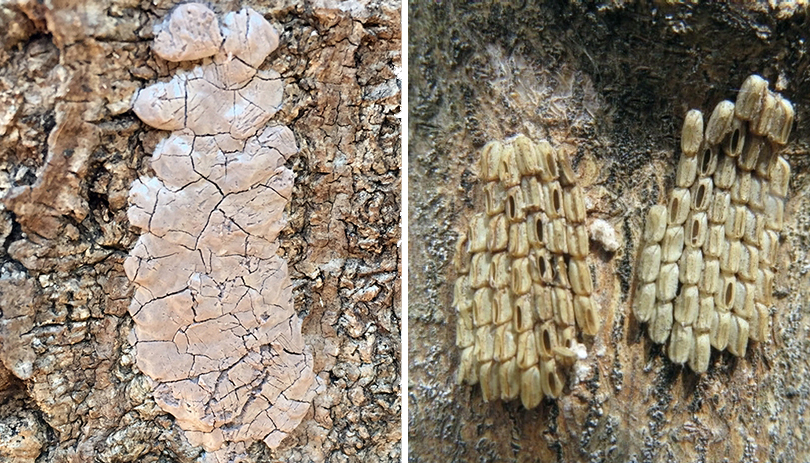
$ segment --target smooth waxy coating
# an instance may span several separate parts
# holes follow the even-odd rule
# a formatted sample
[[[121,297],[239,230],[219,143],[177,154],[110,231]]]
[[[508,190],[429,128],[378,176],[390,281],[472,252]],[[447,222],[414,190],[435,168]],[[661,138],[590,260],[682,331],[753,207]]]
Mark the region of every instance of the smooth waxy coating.
[[[189,72],[179,72],[168,82],[160,82],[141,90],[135,97],[133,109],[140,119],[153,127],[165,130],[189,129],[196,135],[214,135],[244,140],[253,135],[258,127],[263,127],[280,108],[283,91],[280,76],[274,71],[260,71],[256,69],[278,45],[278,35],[269,23],[250,8],[226,14],[221,34],[216,17],[207,7],[194,3],[186,3],[177,7],[158,32],[153,48],[156,54],[170,61],[184,61],[209,58]],[[228,139],[217,140],[227,147]]]
[[[217,53],[222,42],[222,37],[215,14],[204,5],[196,3],[188,3],[178,6],[160,27],[153,44],[154,53],[164,59],[175,62],[195,60],[212,56]]]

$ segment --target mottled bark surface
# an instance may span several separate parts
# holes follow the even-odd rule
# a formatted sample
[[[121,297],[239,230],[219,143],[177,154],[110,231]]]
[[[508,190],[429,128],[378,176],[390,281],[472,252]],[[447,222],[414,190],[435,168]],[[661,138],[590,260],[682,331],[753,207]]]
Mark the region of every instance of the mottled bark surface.
[[[4,206],[0,215],[0,461],[77,462],[195,462],[203,450],[189,445],[171,417],[156,406],[144,375],[137,371],[127,338],[133,323],[127,312],[132,291],[121,265],[139,235],[130,229],[126,214],[129,184],[140,175],[150,174],[149,158],[157,142],[168,134],[144,126],[130,110],[134,90],[172,75],[173,65],[154,56],[150,50],[153,24],[165,17],[173,2],[108,1],[5,2],[0,8],[0,192]],[[274,119],[292,128],[301,151],[288,161],[296,177],[287,226],[279,238],[293,280],[296,311],[303,321],[303,335],[314,356],[314,369],[324,387],[303,422],[273,453],[257,441],[249,461],[390,461],[400,458],[400,308],[399,304],[400,104],[400,19],[398,2],[339,4],[335,2],[254,2],[247,4],[225,1],[210,5],[220,15],[248,5],[266,17],[281,33],[280,47],[261,67],[281,73],[285,88],[284,106]]]
[[[410,8],[410,26],[409,305],[409,456],[412,461],[801,461],[808,458],[810,371],[808,245],[810,218],[808,163],[810,76],[808,72],[806,13],[788,8],[648,5],[628,6],[557,2],[539,7],[520,2],[486,2],[468,6],[463,2],[414,2]],[[708,372],[702,376],[672,364],[630,313],[631,287],[645,213],[652,204],[661,203],[674,182],[681,125],[688,108],[701,108],[706,115],[722,99],[736,99],[736,90],[750,73],[759,73],[796,106],[796,125],[785,152],[793,170],[779,255],[770,343],[752,343],[744,359],[713,351]],[[596,338],[584,338],[590,356],[575,368],[562,399],[544,401],[537,409],[526,411],[518,401],[483,403],[479,386],[455,385],[458,354],[454,345],[456,316],[451,307],[454,273],[450,264],[457,231],[483,203],[475,164],[484,143],[519,133],[572,146],[591,221],[600,217],[612,224],[623,247],[609,253],[598,240],[591,243],[591,259],[596,271],[595,297],[602,310],[603,326]]]

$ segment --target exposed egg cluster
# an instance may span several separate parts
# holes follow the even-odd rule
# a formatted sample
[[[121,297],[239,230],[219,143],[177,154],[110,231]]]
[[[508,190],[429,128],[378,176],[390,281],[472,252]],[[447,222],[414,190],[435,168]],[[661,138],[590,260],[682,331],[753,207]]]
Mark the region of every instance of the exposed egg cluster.
[[[561,395],[565,382],[565,368],[584,355],[584,347],[577,342],[578,329],[587,335],[596,335],[601,320],[591,296],[593,289],[592,274],[587,262],[589,239],[585,221],[586,213],[582,192],[568,157],[557,153],[545,139],[536,144],[526,136],[520,135],[507,143],[492,141],[483,148],[479,174],[484,183],[485,212],[475,214],[458,240],[454,263],[458,275],[453,304],[458,314],[456,343],[461,350],[461,363],[458,373],[459,382],[480,383],[484,400],[521,398],[525,408],[534,408],[546,396],[555,398]]]
[[[674,363],[687,364],[698,374],[707,370],[712,346],[720,351],[727,349],[736,356],[744,356],[749,339],[763,341],[768,339],[769,311],[772,300],[775,260],[784,214],[784,204],[790,176],[790,165],[779,152],[787,140],[793,123],[794,111],[790,102],[768,89],[767,80],[752,74],[742,85],[736,103],[722,101],[714,109],[705,126],[702,111],[692,109],[686,115],[681,138],[681,155],[675,179],[675,188],[669,193],[668,204],[650,207],[643,235],[644,246],[637,263],[637,280],[633,308],[635,318],[648,324],[649,337],[656,343],[667,343],[667,354]]]

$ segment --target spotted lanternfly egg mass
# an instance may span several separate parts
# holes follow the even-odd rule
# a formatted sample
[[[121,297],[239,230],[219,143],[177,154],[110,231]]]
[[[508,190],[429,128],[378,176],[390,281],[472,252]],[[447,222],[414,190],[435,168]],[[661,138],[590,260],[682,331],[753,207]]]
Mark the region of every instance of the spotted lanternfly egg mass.
[[[588,261],[589,240],[585,222],[585,202],[569,159],[555,150],[547,141],[534,142],[526,136],[520,135],[504,143],[493,141],[484,147],[480,164],[480,178],[484,183],[485,212],[474,215],[458,239],[454,264],[458,276],[453,304],[457,314],[457,345],[461,350],[457,382],[480,383],[484,400],[520,398],[526,408],[536,407],[544,397],[556,398],[562,393],[566,380],[566,371],[586,350],[577,341],[577,330],[592,337],[600,329],[601,317],[592,299],[593,281]]]
[[[666,352],[673,362],[687,365],[700,374],[708,369],[711,345],[719,350],[728,349],[734,356],[745,356],[748,340],[767,341],[776,249],[784,220],[784,204],[790,178],[790,165],[780,153],[792,127],[794,111],[790,102],[768,89],[768,82],[753,74],[742,85],[736,103],[722,101],[714,109],[704,127],[703,113],[695,108],[687,113],[682,130],[681,153],[674,189],[669,192],[666,205],[655,205],[649,211],[643,237],[643,246],[636,268],[637,275],[633,311],[639,322],[648,323],[648,334],[655,343],[667,343]]]

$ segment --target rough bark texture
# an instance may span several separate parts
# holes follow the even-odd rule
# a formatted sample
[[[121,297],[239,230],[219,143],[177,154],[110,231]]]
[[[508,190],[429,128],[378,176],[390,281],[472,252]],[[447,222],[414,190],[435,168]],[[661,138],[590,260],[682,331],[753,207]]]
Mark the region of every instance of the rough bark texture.
[[[410,9],[410,184],[409,411],[409,454],[412,461],[800,461],[808,458],[810,374],[808,239],[810,177],[808,173],[808,97],[807,14],[785,5],[776,11],[765,6],[688,5],[558,2],[533,7],[531,2],[494,2],[468,5],[464,2],[414,2]],[[785,152],[793,171],[778,262],[770,343],[752,343],[744,359],[713,351],[707,374],[699,375],[671,363],[630,313],[631,287],[644,216],[651,205],[662,202],[674,182],[681,125],[688,108],[700,108],[707,114],[722,99],[733,99],[746,76],[758,72],[796,106],[796,125]],[[479,386],[455,385],[458,354],[454,346],[456,316],[451,307],[454,276],[451,262],[457,230],[484,203],[479,184],[474,181],[481,147],[488,141],[521,133],[575,147],[574,162],[585,190],[589,220],[600,218],[612,224],[623,247],[611,253],[596,239],[590,247],[596,271],[595,297],[602,310],[603,327],[597,337],[584,339],[590,356],[577,366],[561,400],[545,400],[537,409],[526,411],[518,401],[483,403]]]
[[[135,368],[127,336],[133,325],[127,312],[132,292],[121,265],[139,235],[130,230],[126,215],[128,188],[134,179],[149,172],[149,155],[166,133],[147,128],[130,110],[134,90],[172,75],[173,65],[153,56],[149,48],[154,23],[163,19],[174,2],[22,1],[0,5],[0,196],[5,207],[0,212],[0,448],[0,461],[77,462],[193,462],[203,450],[189,445],[171,417],[156,407],[146,378]],[[325,387],[301,425],[273,453],[257,441],[249,461],[398,461],[400,454],[400,308],[399,304],[400,104],[400,19],[398,2],[340,4],[336,2],[220,2],[210,5],[220,15],[248,5],[266,17],[281,33],[280,47],[261,67],[281,73],[285,88],[284,105],[274,119],[292,128],[301,150],[288,163],[296,175],[288,226],[279,237],[293,280],[296,311],[303,320],[303,334],[314,355],[314,370]]]

